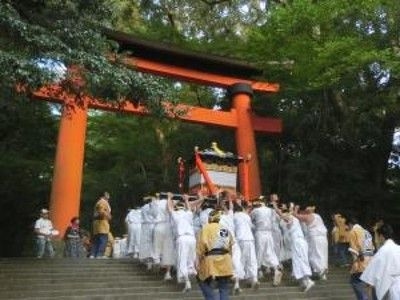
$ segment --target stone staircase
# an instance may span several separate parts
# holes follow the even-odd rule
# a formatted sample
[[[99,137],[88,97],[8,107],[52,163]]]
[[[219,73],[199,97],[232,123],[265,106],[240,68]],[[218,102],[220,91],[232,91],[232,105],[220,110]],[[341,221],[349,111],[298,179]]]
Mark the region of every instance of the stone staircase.
[[[126,259],[91,260],[87,259],[50,259],[18,258],[2,258],[0,262],[0,299],[35,299],[39,300],[52,299],[62,300],[67,299],[114,300],[133,299],[143,300],[162,299],[183,299],[198,300],[203,299],[200,291],[195,282],[193,285],[193,290],[185,294],[181,292],[181,287],[174,282],[163,282],[161,273],[153,271],[149,272],[136,262]],[[231,297],[232,299],[243,300],[247,299],[251,300],[262,299],[275,300],[298,299],[323,300],[349,300],[355,298],[348,282],[348,273],[347,269],[331,268],[327,281],[318,281],[315,287],[307,293],[303,293],[295,282],[290,279],[287,272],[280,287],[272,287],[271,280],[262,281],[259,290],[252,290],[243,284],[243,291],[240,295]]]

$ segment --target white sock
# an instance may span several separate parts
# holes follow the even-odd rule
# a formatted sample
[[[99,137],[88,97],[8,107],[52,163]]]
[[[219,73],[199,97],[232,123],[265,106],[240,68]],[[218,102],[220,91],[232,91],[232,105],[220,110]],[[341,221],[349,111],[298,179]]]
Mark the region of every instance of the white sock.
[[[235,278],[234,287],[234,289],[240,289],[239,283],[239,279],[237,278]]]

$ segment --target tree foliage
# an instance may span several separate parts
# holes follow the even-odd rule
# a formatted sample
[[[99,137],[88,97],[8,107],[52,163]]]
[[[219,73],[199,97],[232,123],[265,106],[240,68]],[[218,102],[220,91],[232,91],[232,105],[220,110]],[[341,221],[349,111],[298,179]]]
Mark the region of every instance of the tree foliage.
[[[109,101],[132,100],[138,101],[144,99],[157,101],[165,93],[166,87],[162,80],[149,76],[140,75],[121,65],[113,63],[107,58],[118,49],[117,43],[107,40],[102,33],[102,28],[111,24],[113,7],[109,1],[103,0],[90,1],[80,0],[61,1],[53,0],[44,1],[38,0],[6,1],[0,2],[0,67],[3,71],[0,75],[0,90],[2,94],[10,93],[17,86],[23,86],[29,91],[55,80],[65,79],[61,82],[65,88],[76,93],[82,93],[91,94]],[[80,74],[86,84],[76,87],[70,79],[75,74],[68,72],[64,75],[62,71],[64,67],[79,66]]]
[[[391,150],[394,128],[398,126],[400,93],[399,86],[399,20],[400,4],[396,1],[319,1],[297,0],[271,8],[266,24],[251,31],[245,54],[251,60],[256,61],[264,68],[266,77],[281,83],[283,91],[275,97],[278,108],[285,121],[285,130],[279,150],[284,180],[282,190],[287,196],[319,202],[328,209],[340,205],[353,209],[363,203],[381,212],[380,200],[389,198],[387,187],[387,162]]]
[[[0,238],[0,256],[13,256],[20,255],[23,249],[33,244],[33,222],[38,216],[37,212],[43,207],[47,208],[52,174],[52,162],[54,158],[56,134],[56,121],[51,112],[49,105],[45,103],[29,102],[20,99],[14,100],[6,106],[3,99],[0,112],[0,208],[3,213],[0,224],[3,229]]]

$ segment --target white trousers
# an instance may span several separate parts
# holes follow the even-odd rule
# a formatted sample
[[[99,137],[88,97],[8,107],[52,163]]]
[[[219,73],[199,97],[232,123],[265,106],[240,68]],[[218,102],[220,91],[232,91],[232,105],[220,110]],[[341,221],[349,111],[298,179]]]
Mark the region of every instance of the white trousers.
[[[309,259],[310,265],[314,273],[320,274],[328,269],[328,243],[327,236],[323,235],[314,236],[310,234],[309,239]]]
[[[139,253],[140,239],[141,227],[141,223],[130,223],[128,226],[128,238],[127,253],[130,254]]]
[[[291,248],[290,236],[288,232],[284,232],[283,235],[283,247],[281,248],[281,252],[276,254],[279,255],[279,261],[286,261],[292,259]]]
[[[141,226],[140,242],[139,253],[139,259],[142,260],[153,257],[153,236],[154,224],[150,223],[142,223]]]
[[[113,246],[112,257],[115,258],[122,258],[126,257],[127,253],[127,239],[123,238],[125,239],[115,239]]]
[[[258,267],[260,268],[262,266],[275,268],[279,265],[279,261],[277,255],[275,251],[273,236],[271,231],[255,231],[255,246],[257,258]]]
[[[282,247],[283,249],[283,238],[282,233],[279,226],[277,226],[272,229],[272,234],[274,245],[274,249],[276,254],[279,255],[281,252]]]
[[[310,276],[312,275],[308,257],[308,246],[306,240],[303,238],[295,238],[292,242],[292,248],[291,246],[292,254],[292,274],[297,281],[305,276]]]
[[[188,235],[183,235],[178,237],[176,241],[177,257],[176,267],[177,271],[177,279],[179,283],[184,282],[188,280],[190,275],[196,275],[197,273],[195,269],[196,251],[196,241],[194,236]]]
[[[157,223],[154,228],[153,253],[153,259],[154,263],[159,264],[163,266],[171,266],[175,264],[175,250],[171,225],[167,222],[162,223]]]
[[[400,300],[400,276],[397,276],[395,280],[389,290],[387,294],[388,300]]]
[[[240,279],[244,279],[245,278],[245,274],[243,265],[241,259],[241,250],[239,245],[237,241],[233,244],[232,249],[232,259],[234,278]]]
[[[258,279],[258,273],[257,275],[258,269],[257,260],[254,241],[246,241],[240,240],[242,241],[238,241],[240,247],[241,253],[241,261],[244,268],[244,279],[248,279],[253,281],[257,281]]]

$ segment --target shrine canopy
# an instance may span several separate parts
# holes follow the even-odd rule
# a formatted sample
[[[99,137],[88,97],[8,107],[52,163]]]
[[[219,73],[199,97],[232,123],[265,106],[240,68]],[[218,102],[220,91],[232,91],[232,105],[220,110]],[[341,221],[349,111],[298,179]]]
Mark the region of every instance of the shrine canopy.
[[[195,156],[191,161],[191,167],[189,171],[189,193],[196,194],[201,191],[205,194],[211,194],[210,189],[225,190],[236,194],[238,181],[238,165],[245,160],[240,156],[236,155],[231,152],[224,151],[219,148],[216,142],[212,142],[211,147],[206,149],[201,150],[196,147],[195,150]]]

